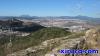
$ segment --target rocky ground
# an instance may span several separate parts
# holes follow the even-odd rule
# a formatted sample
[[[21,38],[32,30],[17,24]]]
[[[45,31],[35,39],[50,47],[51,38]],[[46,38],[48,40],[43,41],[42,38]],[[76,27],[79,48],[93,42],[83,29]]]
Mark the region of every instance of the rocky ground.
[[[97,54],[90,55],[88,54],[75,55],[75,54],[64,55],[59,53],[59,50],[64,49],[87,49],[85,48],[92,49],[96,49],[100,50],[100,30],[98,29],[90,29],[92,30],[88,30],[85,35],[86,36],[81,36],[77,38],[70,38],[72,35],[66,37],[58,38],[47,40],[41,43],[40,45],[27,48],[27,49],[12,53],[13,54],[9,54],[6,56],[98,56],[96,55],[100,56],[100,52]],[[74,37],[74,34],[73,35]]]
[[[68,49],[69,47],[69,49],[74,47],[76,44],[80,43],[80,42],[83,38],[83,36],[79,38],[70,39],[69,37],[71,36],[66,36],[68,37],[58,38],[47,40],[41,43],[40,45],[28,48],[24,50],[19,51],[12,54],[8,54],[7,56],[13,56],[11,55],[16,56],[22,56],[29,55],[42,56],[49,56],[52,55],[50,54],[55,55],[55,54],[61,56],[63,55],[57,52],[62,49],[66,49],[67,48]]]

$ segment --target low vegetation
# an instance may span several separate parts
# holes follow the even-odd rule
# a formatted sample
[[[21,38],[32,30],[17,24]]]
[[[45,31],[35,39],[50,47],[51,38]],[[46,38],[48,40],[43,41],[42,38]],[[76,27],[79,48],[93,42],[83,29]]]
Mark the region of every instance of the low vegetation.
[[[23,37],[18,37],[12,36],[12,43],[9,43],[9,36],[8,38],[6,37],[1,39],[0,42],[0,46],[1,44],[0,49],[0,56],[6,56],[6,54],[21,50],[29,47],[37,45],[45,40],[50,39],[61,37],[68,36],[66,35],[72,34],[70,32],[63,29],[61,28],[51,27],[49,28],[44,28],[35,32],[32,32],[29,36]],[[9,48],[9,46],[10,44],[11,46]],[[9,44],[9,45],[8,45],[8,44]]]

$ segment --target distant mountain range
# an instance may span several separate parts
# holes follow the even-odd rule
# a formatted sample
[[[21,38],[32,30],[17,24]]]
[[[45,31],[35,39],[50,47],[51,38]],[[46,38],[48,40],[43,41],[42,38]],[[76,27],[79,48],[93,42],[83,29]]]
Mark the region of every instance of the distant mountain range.
[[[48,16],[44,17],[34,16],[24,15],[20,15],[22,16],[0,16],[0,19],[8,19],[13,17],[23,19],[38,19],[46,18],[49,19],[47,18],[51,19],[49,18],[57,19],[55,18],[66,19],[81,19],[85,20],[90,19],[100,19],[100,18],[96,18],[85,16],[77,15],[79,16]]]
[[[24,15],[20,15],[22,16],[0,16],[0,19],[3,20],[10,19],[14,17],[16,19],[29,19],[27,20],[36,19],[76,19],[85,20],[91,22],[93,22],[97,24],[99,23],[100,25],[100,18],[96,18],[85,16],[77,15],[79,16],[48,16],[44,17],[34,16]]]

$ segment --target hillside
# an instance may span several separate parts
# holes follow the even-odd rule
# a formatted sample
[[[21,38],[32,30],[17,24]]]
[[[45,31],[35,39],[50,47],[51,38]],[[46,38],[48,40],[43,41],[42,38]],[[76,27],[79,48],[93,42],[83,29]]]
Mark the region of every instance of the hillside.
[[[32,32],[29,36],[23,37],[17,37],[13,36],[12,38],[12,42],[13,43],[9,42],[9,37],[4,38],[0,39],[0,46],[1,44],[0,51],[0,56],[6,56],[6,54],[13,53],[13,52],[28,48],[28,47],[35,46],[46,40],[52,39],[55,38],[63,37],[68,35],[71,34],[71,33],[61,28],[51,27],[49,28],[44,28],[35,32]]]
[[[96,29],[91,29],[87,31],[86,31],[85,35],[81,33],[69,35],[70,36],[60,38],[56,38],[44,41],[39,45],[27,48],[27,49],[22,50],[15,52],[12,54],[8,54],[8,56],[13,56],[11,55],[20,56],[100,56],[100,53],[96,54],[70,54],[66,55],[68,54],[63,54],[63,55],[59,53],[59,50],[64,49],[81,49],[85,50],[90,49],[96,49],[100,50],[100,44],[99,46],[100,38],[100,29],[98,29],[94,28]]]
[[[40,29],[45,28],[45,27],[40,25],[36,23],[30,22],[24,22],[14,18],[13,19],[5,20],[0,20],[0,29],[6,30],[13,29],[11,30],[16,31],[29,32],[36,31]]]

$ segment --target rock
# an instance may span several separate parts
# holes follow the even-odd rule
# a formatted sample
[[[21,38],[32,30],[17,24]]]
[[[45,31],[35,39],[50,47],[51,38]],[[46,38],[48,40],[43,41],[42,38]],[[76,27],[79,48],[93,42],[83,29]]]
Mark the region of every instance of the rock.
[[[58,56],[55,54],[47,54],[44,56]]]
[[[84,41],[82,41],[78,44],[76,48],[79,49],[91,49],[98,50],[99,52],[100,48],[100,29],[91,29],[87,31],[86,32]],[[90,54],[86,55],[84,54],[80,56],[100,56],[100,52],[95,54]],[[79,56],[81,55],[76,55]]]

